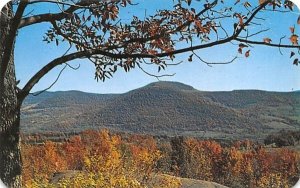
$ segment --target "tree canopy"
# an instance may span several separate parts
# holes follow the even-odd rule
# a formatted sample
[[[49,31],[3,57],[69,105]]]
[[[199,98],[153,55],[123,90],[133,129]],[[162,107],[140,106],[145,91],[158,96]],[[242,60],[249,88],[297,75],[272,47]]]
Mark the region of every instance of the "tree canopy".
[[[173,8],[157,10],[153,15],[134,16],[128,21],[121,18],[119,13],[130,6],[138,7],[141,2],[128,0],[100,1],[95,0],[67,1],[43,1],[33,0],[16,2],[15,22],[18,18],[20,22],[11,29],[16,31],[11,33],[11,40],[7,40],[7,51],[11,45],[17,30],[36,24],[44,22],[51,23],[51,27],[45,33],[44,40],[47,44],[52,42],[59,46],[63,43],[68,44],[70,48],[64,55],[49,62],[29,80],[22,90],[22,95],[26,96],[32,88],[41,78],[55,67],[62,64],[70,66],[67,62],[77,59],[85,58],[95,65],[95,79],[104,81],[112,76],[119,69],[123,69],[127,72],[136,67],[153,76],[158,75],[149,73],[143,69],[143,64],[152,64],[156,66],[159,72],[171,64],[179,64],[174,60],[177,54],[185,53],[187,61],[199,60],[209,65],[216,64],[225,64],[232,63],[239,56],[250,57],[251,53],[251,48],[257,45],[262,45],[270,47],[278,47],[281,54],[281,48],[290,48],[291,52],[287,56],[291,56],[293,64],[298,65],[299,61],[298,54],[298,36],[296,32],[296,26],[300,21],[295,19],[295,25],[290,27],[290,33],[283,33],[279,41],[272,40],[272,36],[267,36],[260,38],[256,36],[273,29],[264,27],[266,13],[270,12],[283,13],[297,9],[292,2],[287,0],[283,1],[274,0],[254,2],[246,1],[227,2],[223,1],[195,1],[185,0],[173,1]],[[200,57],[197,52],[202,49],[209,48],[230,42],[236,50],[236,55],[230,60],[222,62],[209,62]],[[33,15],[23,15],[26,8],[36,4],[56,4],[60,11],[53,13],[44,13]]]

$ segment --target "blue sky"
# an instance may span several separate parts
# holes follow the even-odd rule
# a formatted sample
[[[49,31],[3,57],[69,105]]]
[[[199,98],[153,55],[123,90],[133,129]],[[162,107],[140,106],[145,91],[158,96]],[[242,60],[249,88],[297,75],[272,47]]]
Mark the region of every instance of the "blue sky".
[[[217,65],[210,67],[194,58],[193,62],[187,62],[188,54],[177,56],[175,62],[183,60],[185,62],[177,66],[169,66],[165,73],[169,74],[176,73],[175,76],[162,78],[159,80],[176,81],[188,84],[200,90],[211,91],[219,91],[241,89],[256,89],[274,91],[285,91],[300,90],[300,67],[292,65],[292,61],[289,57],[289,51],[283,49],[284,55],[280,55],[278,48],[270,48],[262,46],[257,46],[251,50],[251,54],[249,58],[245,58],[242,56],[233,63],[228,65]],[[94,81],[94,67],[89,61],[83,60],[77,60],[70,63],[75,66],[80,64],[80,69],[75,71],[71,69],[64,70],[59,81],[49,91],[68,90],[79,90],[87,92],[100,93],[122,93],[140,87],[157,80],[156,78],[148,76],[138,69],[126,73],[122,71],[117,72],[112,79],[107,80],[103,83]],[[65,46],[57,47],[53,44],[47,44],[42,41],[45,31],[49,28],[49,24],[38,24],[20,30],[16,43],[15,56],[17,75],[17,79],[21,80],[20,86],[25,84],[28,79],[43,66],[54,58],[63,54],[66,48]],[[294,25],[298,17],[298,11],[288,14],[268,12],[264,15],[267,19],[267,27],[273,28],[270,32],[265,34],[259,35],[257,41],[267,36],[273,39],[274,41],[284,35],[290,36],[289,27]],[[230,45],[223,45],[221,46],[203,50],[197,52],[207,61],[224,61],[229,60],[236,55],[237,47]],[[169,6],[157,0],[155,1],[142,1],[142,6],[138,8],[134,7],[122,12],[120,18],[124,20],[130,18],[130,14],[138,14],[143,15],[146,9],[149,14],[155,10]],[[62,67],[58,67],[46,76],[34,87],[34,92],[46,88],[55,80],[58,73]],[[32,7],[36,13],[54,11],[54,9],[49,7]],[[283,43],[289,43],[287,36]],[[295,32],[299,35],[298,27]]]

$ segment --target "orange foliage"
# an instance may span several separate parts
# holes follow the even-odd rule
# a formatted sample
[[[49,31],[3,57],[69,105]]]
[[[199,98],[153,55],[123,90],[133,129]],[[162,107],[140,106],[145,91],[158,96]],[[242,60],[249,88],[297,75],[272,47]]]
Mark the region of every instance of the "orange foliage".
[[[148,184],[154,182],[152,178],[153,173],[165,173],[178,174],[185,177],[213,181],[233,187],[287,187],[291,186],[291,178],[295,177],[299,174],[298,165],[298,154],[294,151],[284,148],[276,148],[268,149],[247,140],[236,142],[230,147],[222,147],[219,143],[209,140],[199,140],[191,138],[177,140],[174,147],[164,143],[157,143],[155,139],[151,136],[131,135],[123,139],[120,135],[112,134],[107,130],[100,131],[85,131],[78,136],[74,136],[61,143],[56,143],[47,141],[40,145],[35,145],[23,144],[22,148],[23,164],[23,178],[24,184],[28,187],[34,187],[41,183],[47,184],[52,177],[54,173],[66,170],[80,170],[81,173],[76,176],[72,179],[66,179],[59,182],[58,187],[70,186],[79,187],[83,186],[87,187],[96,185],[100,187],[105,187],[112,185],[119,187],[142,187],[146,186],[155,187],[180,187],[180,182],[170,176],[161,176],[163,177],[159,184],[153,185]],[[172,158],[172,154],[178,157]],[[50,187],[55,185],[48,184]]]

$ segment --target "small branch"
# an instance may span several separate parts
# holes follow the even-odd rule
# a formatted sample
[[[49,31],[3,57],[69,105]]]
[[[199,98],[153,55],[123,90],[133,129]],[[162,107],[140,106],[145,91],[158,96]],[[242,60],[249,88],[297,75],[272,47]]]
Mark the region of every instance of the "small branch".
[[[34,16],[28,17],[21,19],[21,20],[18,26],[20,28],[34,24],[45,22],[58,21],[63,19],[70,14],[71,14],[75,11],[82,8],[88,8],[90,4],[100,2],[96,0],[82,0],[76,4],[71,4],[69,5],[70,7],[64,11],[59,13],[54,14],[50,13],[36,15]],[[48,2],[46,1],[33,1],[29,3],[32,4],[37,3]],[[48,1],[49,3],[53,2],[54,3],[64,3],[62,2],[52,1]]]
[[[252,25],[261,26],[263,24],[258,23],[252,21],[252,22],[249,23]]]
[[[239,56],[235,56],[234,58],[229,61],[225,62],[212,62],[210,63],[208,62],[209,65],[219,65],[230,64],[234,62],[238,57]]]
[[[68,65],[67,63],[63,68],[63,70],[62,68],[58,75],[55,81],[48,87],[47,88],[35,93],[29,93],[32,94],[33,96],[37,96],[43,93],[53,87],[56,83],[60,77],[62,73]]]
[[[248,37],[244,37],[240,36],[240,38],[247,38],[247,39],[254,36],[264,32],[266,32],[270,30],[269,28],[267,29],[261,30],[255,33],[248,35],[246,36]]]
[[[58,8],[59,8],[61,12],[65,12],[64,11],[60,6],[59,2],[57,0],[56,4]]]
[[[205,61],[197,54],[193,51],[192,52],[200,61],[204,63],[210,67],[212,67],[209,63]]]
[[[21,16],[23,17],[21,18],[26,17],[30,15],[34,15],[32,13],[36,10],[33,9],[25,15]]]
[[[264,11],[268,11],[275,12],[287,13],[291,11],[288,10],[281,10],[273,9],[275,10],[271,9],[264,9]]]
[[[279,45],[282,45],[281,44],[282,39],[283,39],[287,36],[284,36],[280,38],[280,40]],[[281,50],[281,47],[279,46],[278,49],[279,47],[279,51],[282,56],[283,54]]]
[[[251,15],[246,21],[245,23],[244,21],[244,25],[239,28],[234,35],[236,37],[238,37],[241,32],[243,31],[244,27],[244,26],[248,26],[251,21],[252,23],[252,21],[261,10],[272,1],[270,0],[266,0],[265,2],[261,4],[257,7],[252,10],[255,10]]]
[[[55,21],[51,21],[51,23],[56,31],[57,33],[58,34],[65,39],[72,43],[77,44],[77,45],[82,47],[86,49],[88,49],[88,46],[86,46],[82,43],[72,39],[73,38],[68,37],[67,35],[63,33],[56,23]]]
[[[239,56],[236,56],[231,60],[227,62],[210,62],[206,61],[203,59],[197,54],[193,51],[191,52],[202,62],[211,67],[213,66],[211,65],[219,65],[230,64],[234,62],[238,57]]]
[[[297,45],[290,45],[276,44],[268,43],[257,41],[253,41],[240,38],[235,38],[234,40],[241,42],[243,42],[251,44],[262,45],[274,47],[287,48],[294,48],[299,49],[300,47],[299,45],[295,46]]]
[[[199,17],[207,11],[211,9],[215,6],[217,5],[218,1],[219,0],[216,0],[213,2],[209,5],[208,5],[201,11],[195,15],[195,19],[197,17]],[[182,30],[184,28],[191,24],[193,21],[193,20],[189,21],[188,21],[183,24],[175,29],[175,30],[171,32],[174,33],[175,33]]]
[[[64,54],[61,56],[64,56],[71,50],[72,46],[72,45],[71,43],[69,47]]]
[[[222,25],[220,21],[219,23],[219,26],[224,32],[227,38],[229,37],[228,33]]]
[[[65,63],[68,67],[74,70],[78,70],[80,68],[80,64],[77,65],[79,66],[75,67],[70,65],[71,64]]]
[[[175,66],[180,64],[184,62],[182,61],[175,63],[166,63],[167,66]]]
[[[264,18],[259,17],[255,16],[254,18],[258,20],[266,21],[266,19]]]
[[[137,63],[137,66],[146,74],[153,77],[157,78],[159,81],[159,78],[164,77],[170,77],[175,75],[175,72],[174,74],[170,74],[156,75],[150,73],[146,71]]]
[[[129,43],[137,42],[142,43],[144,43],[153,40],[161,38],[164,35],[162,34],[157,34],[150,37],[144,38],[136,38],[130,39],[122,43],[123,46],[128,44]],[[174,34],[181,31],[184,28],[190,25],[194,20],[190,20],[185,22],[181,25],[172,30],[166,32],[165,34]],[[195,15],[195,18],[199,17],[207,11],[211,9],[212,8],[217,5],[218,1],[219,0],[216,0],[210,4],[210,6],[205,7],[205,8]]]
[[[51,3],[55,4],[66,5],[71,7],[84,8],[90,8],[89,6],[85,5],[76,4],[59,1],[45,0],[32,0],[27,4],[31,4],[44,3]]]

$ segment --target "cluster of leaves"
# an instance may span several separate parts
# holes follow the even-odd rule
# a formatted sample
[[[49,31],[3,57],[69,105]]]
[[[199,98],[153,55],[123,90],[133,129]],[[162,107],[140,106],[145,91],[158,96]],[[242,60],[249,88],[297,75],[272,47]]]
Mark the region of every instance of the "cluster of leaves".
[[[292,11],[294,10],[294,5],[292,1],[288,0],[283,0],[285,1],[279,0],[274,0],[269,2],[267,8],[271,6],[273,11],[281,11],[277,9],[279,9],[283,8]],[[292,45],[298,46],[298,36],[295,32],[295,26],[291,27],[290,26],[291,35],[289,39]],[[234,27],[236,27],[239,25],[244,25],[244,20],[247,19],[247,16],[251,16],[249,14],[245,15],[237,13],[233,15],[239,19],[239,24]],[[240,43],[239,45],[238,52],[241,54],[243,54],[242,50],[249,47],[250,46],[244,43]],[[268,37],[266,37],[262,39],[263,43],[267,44],[271,44],[272,43],[272,39]],[[247,0],[243,5],[247,8],[252,6]],[[250,50],[248,50],[244,53],[246,58],[250,56]],[[254,36],[263,31],[259,31],[255,34],[249,36],[248,32],[246,38]],[[298,65],[298,58],[295,58],[293,62],[294,65]],[[266,0],[260,0],[258,4],[262,4],[266,2]],[[291,53],[290,57],[293,57],[295,54],[295,52],[291,51]],[[300,24],[300,15],[297,20],[297,24]],[[285,38],[286,37],[282,37],[279,43],[279,47],[281,44],[281,40]],[[240,0],[237,0],[235,4],[241,3]],[[282,53],[281,50],[280,53]]]
[[[252,40],[255,36],[265,31],[264,29],[257,31],[253,26],[265,24],[257,22],[266,20],[258,18],[256,14],[272,7],[272,11],[278,11],[293,10],[294,6],[292,2],[288,0],[283,1],[279,0],[267,0],[260,1],[254,5],[247,1],[242,1],[238,0],[234,5],[224,1],[218,1],[192,2],[192,0],[185,0],[173,1],[173,8],[158,10],[150,15],[145,14],[143,18],[137,16],[133,16],[131,21],[124,21],[120,16],[120,9],[130,5],[139,6],[128,0],[116,0],[112,1],[91,1],[89,5],[82,6],[78,6],[74,12],[68,13],[66,17],[59,21],[52,21],[53,27],[47,32],[44,40],[49,43],[53,41],[58,45],[62,42],[67,42],[79,52],[88,52],[87,58],[95,65],[96,70],[95,75],[95,79],[104,81],[107,78],[111,78],[119,66],[127,72],[136,67],[140,68],[145,64],[152,64],[157,65],[159,71],[166,68],[169,61],[173,61],[177,53],[189,52],[188,61],[193,61],[193,54],[201,61],[205,62],[196,54],[196,50],[204,48],[211,47],[236,40],[246,40],[239,45],[238,52],[242,54],[244,49],[250,46],[248,42]],[[290,40],[292,44],[298,46],[298,36],[293,30]],[[262,39],[262,44],[271,44],[272,40],[268,37]],[[250,50],[247,50],[244,55],[250,57]],[[294,64],[298,64],[298,60],[294,60]],[[252,30],[257,33],[250,34]],[[241,9],[240,4],[243,5]]]
[[[298,42],[298,36],[299,35],[295,34],[295,27],[290,27],[291,34],[290,38],[289,38],[292,44],[295,45],[299,45]],[[294,58],[293,63],[293,64],[298,66],[299,62],[299,58],[295,57],[297,58]],[[291,51],[290,58],[294,57],[295,55],[297,54],[293,51]],[[297,22],[299,25],[300,23],[300,15]]]

